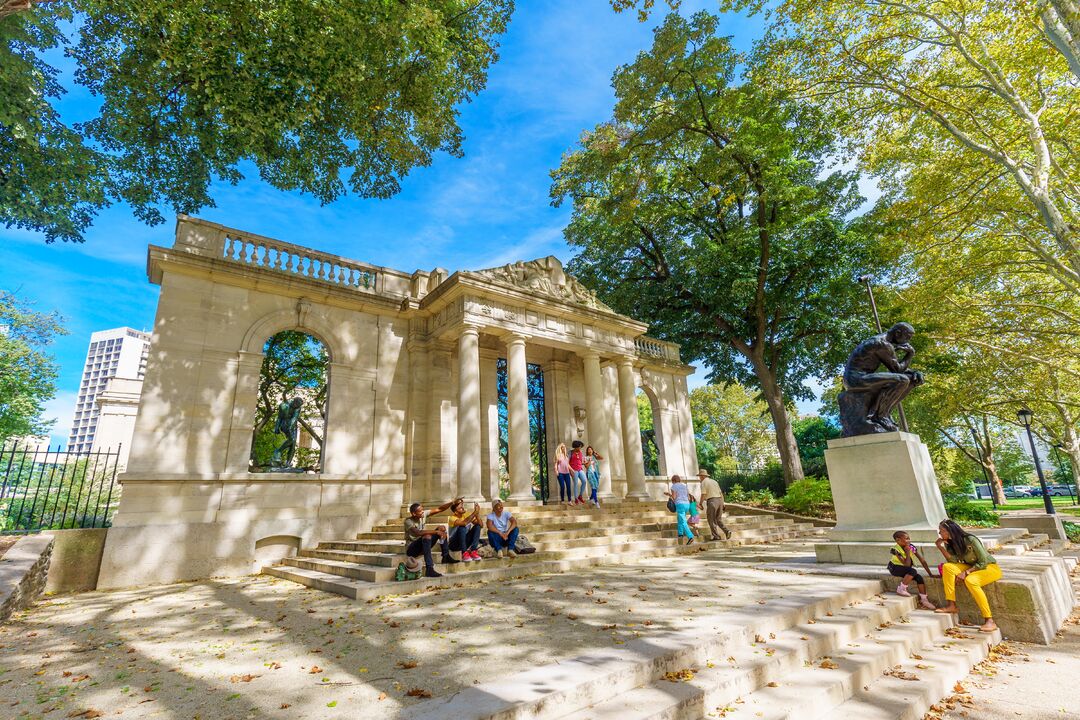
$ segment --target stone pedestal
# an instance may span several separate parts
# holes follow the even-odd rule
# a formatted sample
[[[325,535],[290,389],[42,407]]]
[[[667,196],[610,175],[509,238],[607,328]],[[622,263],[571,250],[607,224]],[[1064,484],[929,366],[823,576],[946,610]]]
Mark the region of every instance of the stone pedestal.
[[[937,526],[946,516],[941,494],[927,448],[916,434],[895,432],[830,440],[825,455],[837,517],[837,526],[829,532],[830,542],[816,545],[818,562],[867,563],[875,564],[888,557],[887,548],[893,544],[892,534],[897,530],[905,530],[916,543],[932,543],[937,537]]]

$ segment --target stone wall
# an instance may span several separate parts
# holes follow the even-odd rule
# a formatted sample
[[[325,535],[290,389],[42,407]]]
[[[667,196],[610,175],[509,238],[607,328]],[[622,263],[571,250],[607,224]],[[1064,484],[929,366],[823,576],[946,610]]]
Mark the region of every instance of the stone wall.
[[[20,539],[0,560],[0,623],[6,622],[12,614],[29,606],[45,589],[54,542],[53,537],[49,535],[32,535]]]

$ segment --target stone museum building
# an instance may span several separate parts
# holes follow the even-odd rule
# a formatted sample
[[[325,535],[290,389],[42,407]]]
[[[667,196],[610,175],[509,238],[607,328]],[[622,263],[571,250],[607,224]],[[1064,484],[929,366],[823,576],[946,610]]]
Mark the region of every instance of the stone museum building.
[[[98,588],[105,588],[257,572],[265,560],[279,558],[322,539],[350,536],[398,514],[408,502],[440,503],[459,495],[480,502],[499,496],[501,476],[511,505],[559,498],[552,457],[557,443],[579,440],[603,456],[600,499],[657,499],[670,474],[693,475],[698,471],[686,378],[694,370],[680,361],[678,346],[646,337],[647,325],[610,310],[552,256],[478,271],[402,271],[370,265],[181,215],[173,247],[149,247],[148,275],[161,289],[120,505],[107,538]],[[305,404],[318,403],[318,416],[303,432],[318,439],[318,463],[311,468],[267,468],[253,463],[253,449],[267,340],[285,331],[301,331],[326,350],[326,379]],[[643,434],[636,406],[639,390],[650,400],[654,430]],[[654,476],[645,475],[642,440],[655,447]]]

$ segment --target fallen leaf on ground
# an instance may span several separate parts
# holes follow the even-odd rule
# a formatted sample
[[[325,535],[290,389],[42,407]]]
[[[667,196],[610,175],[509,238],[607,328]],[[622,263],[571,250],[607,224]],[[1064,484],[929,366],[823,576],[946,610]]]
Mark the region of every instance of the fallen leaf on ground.
[[[315,674],[323,672],[321,668],[316,665],[317,666],[311,666],[313,667],[309,670],[309,674]]]
[[[260,676],[258,675],[247,674],[243,675],[234,675],[229,678],[232,683],[245,682],[245,683],[250,682]]]
[[[385,692],[381,692],[376,700],[380,701],[385,700],[387,696]]]
[[[663,679],[672,682],[687,682],[694,679],[695,675],[695,670],[691,668],[685,668],[680,670],[667,672],[663,675]]]
[[[829,658],[824,658],[819,665],[820,668],[825,669],[838,669],[838,665]]]
[[[402,669],[412,669],[418,667],[418,662],[414,661],[399,661],[397,664],[398,667]]]
[[[288,703],[281,703],[279,707],[279,709],[286,709],[292,706]]]
[[[429,691],[421,688],[412,688],[406,692],[406,696],[412,697],[425,698],[431,698],[433,694]]]
[[[92,708],[81,711],[74,711],[68,714],[67,718],[98,718],[102,717],[104,712]]]

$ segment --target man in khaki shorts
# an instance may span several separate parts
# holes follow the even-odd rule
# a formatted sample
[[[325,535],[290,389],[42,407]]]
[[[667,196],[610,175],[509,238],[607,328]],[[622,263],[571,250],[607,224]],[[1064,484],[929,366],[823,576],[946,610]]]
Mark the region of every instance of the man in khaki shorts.
[[[708,471],[703,468],[699,470],[698,476],[700,483],[700,488],[698,504],[699,509],[705,509],[713,541],[724,539],[730,539],[731,533],[723,523],[724,497],[718,482],[710,477]],[[725,534],[725,538],[721,538],[720,533],[721,529]]]

